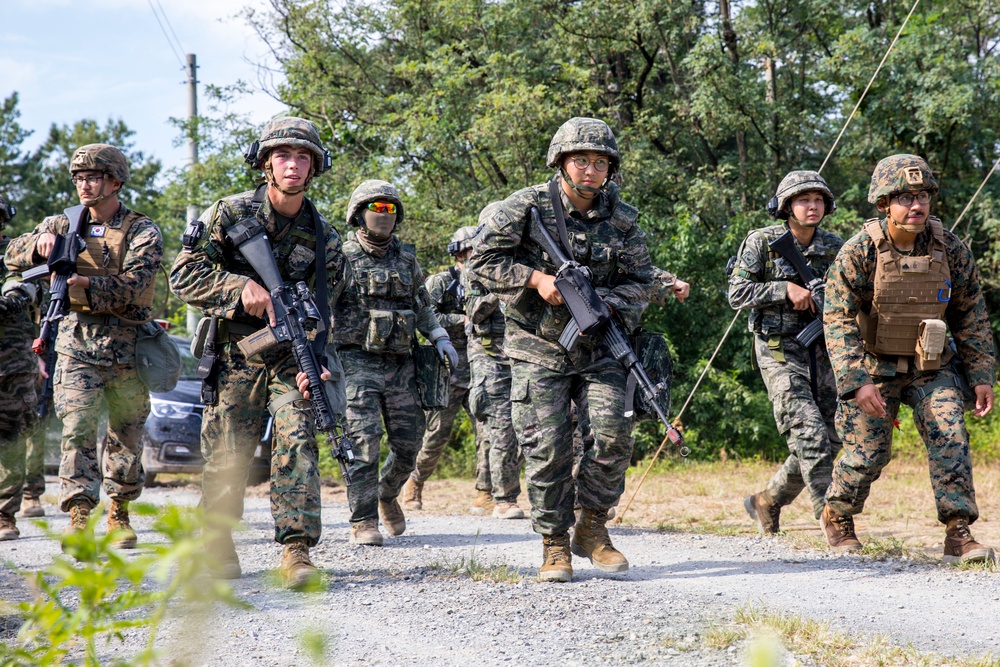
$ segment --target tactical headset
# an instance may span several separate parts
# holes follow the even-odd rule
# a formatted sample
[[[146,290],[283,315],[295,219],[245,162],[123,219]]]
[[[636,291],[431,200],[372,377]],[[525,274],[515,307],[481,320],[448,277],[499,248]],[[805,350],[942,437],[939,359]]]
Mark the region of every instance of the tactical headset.
[[[261,157],[258,155],[260,146],[260,139],[255,139],[244,154],[244,161],[255,170],[262,170],[263,164]],[[322,164],[317,166],[315,175],[320,175],[332,168],[332,155],[323,147],[323,155]]]
[[[787,220],[790,214],[790,211],[779,210],[779,197],[785,194],[789,188],[782,192],[778,192],[766,203],[766,212],[773,218],[780,220]],[[827,205],[829,209],[824,212],[824,216],[831,215],[836,212],[837,208],[836,201],[832,195],[828,196],[824,192],[824,200],[828,200]],[[823,181],[805,181],[805,183],[815,183],[829,189],[827,184]],[[804,184],[800,182],[795,184],[791,187],[797,187]],[[803,192],[808,191],[807,187]],[[820,188],[815,188],[816,190],[820,190]]]

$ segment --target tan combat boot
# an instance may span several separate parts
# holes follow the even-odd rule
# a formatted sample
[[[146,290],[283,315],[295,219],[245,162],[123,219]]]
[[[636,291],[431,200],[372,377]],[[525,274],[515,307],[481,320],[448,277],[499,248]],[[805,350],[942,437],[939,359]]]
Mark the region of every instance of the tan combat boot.
[[[572,551],[575,555],[588,558],[595,567],[605,572],[621,572],[628,570],[629,564],[625,556],[614,547],[611,541],[606,527],[607,517],[607,511],[582,508],[580,520],[574,528],[572,542]]]
[[[779,532],[780,505],[775,504],[767,490],[744,498],[744,506],[751,519],[755,521],[759,532],[764,535],[772,535]]]
[[[477,491],[477,495],[471,506],[470,511],[471,514],[479,516],[484,516],[490,514],[495,507],[495,503],[490,492],[488,491]]]
[[[121,536],[113,542],[113,546],[122,549],[131,549],[136,546],[137,538],[135,531],[131,528],[128,510],[128,501],[121,501],[116,499],[112,499],[111,506],[108,514],[107,529],[109,534],[118,531]]]
[[[492,514],[493,518],[504,519],[521,519],[525,518],[525,513],[515,502],[501,501],[495,505]]]
[[[374,519],[369,519],[352,524],[349,542],[351,544],[375,546],[383,546],[383,537],[378,528],[378,522]]]
[[[953,564],[972,562],[989,562],[995,560],[994,550],[975,541],[971,534],[966,517],[954,517],[948,521],[944,549],[943,562]]]
[[[408,510],[422,510],[422,491],[424,483],[416,480],[412,476],[407,478],[406,482],[402,488],[400,494],[403,499],[403,506]]]
[[[20,534],[19,530],[16,526],[16,521],[14,516],[0,513],[0,541],[6,541],[18,539]]]
[[[389,536],[394,537],[401,536],[405,531],[406,527],[405,516],[397,498],[386,501],[379,499],[378,504],[378,509],[380,517],[387,530]]]
[[[206,545],[206,551],[208,555],[207,568],[210,575],[217,579],[233,580],[241,578],[242,573],[241,566],[232,536],[231,528],[217,528],[217,533]]]
[[[70,524],[64,529],[64,534],[68,534],[72,532],[82,531],[86,528],[90,515],[91,508],[82,501],[75,501],[69,505]]]
[[[852,516],[840,516],[833,513],[827,503],[820,517],[820,526],[826,537],[831,550],[836,553],[855,552],[862,550],[862,545],[856,535]]]
[[[20,513],[23,518],[36,518],[45,516],[45,511],[41,504],[40,499],[24,497],[20,508]]]
[[[300,591],[320,583],[319,571],[310,561],[308,544],[304,538],[292,538],[285,542],[279,570],[286,587],[292,590]]]
[[[543,565],[539,569],[539,581],[568,582],[572,581],[572,557],[569,544],[569,536],[567,532],[554,535],[543,535]]]

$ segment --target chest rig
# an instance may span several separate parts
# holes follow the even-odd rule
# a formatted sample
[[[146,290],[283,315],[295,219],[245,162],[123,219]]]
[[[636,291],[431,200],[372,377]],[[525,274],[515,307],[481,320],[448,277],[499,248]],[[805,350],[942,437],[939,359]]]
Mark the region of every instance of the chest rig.
[[[883,231],[878,218],[866,221],[864,228],[874,242],[877,255],[873,299],[867,313],[862,310],[857,317],[866,351],[879,355],[898,355],[898,371],[906,372],[911,356],[918,370],[934,370],[941,367],[946,337],[946,326],[943,319],[951,294],[950,268],[948,264],[942,224],[939,218],[930,217],[928,223],[932,236],[927,255],[914,257],[901,255],[891,244]]]
[[[117,227],[96,223],[88,219],[82,227],[80,233],[87,247],[78,254],[76,271],[80,276],[96,277],[113,276],[121,274],[125,253],[128,249],[128,232],[135,222],[148,218],[143,214],[130,210]],[[83,313],[92,313],[83,287],[71,286],[69,290],[70,302],[70,310]],[[155,288],[155,274],[154,278],[132,306],[152,307]]]

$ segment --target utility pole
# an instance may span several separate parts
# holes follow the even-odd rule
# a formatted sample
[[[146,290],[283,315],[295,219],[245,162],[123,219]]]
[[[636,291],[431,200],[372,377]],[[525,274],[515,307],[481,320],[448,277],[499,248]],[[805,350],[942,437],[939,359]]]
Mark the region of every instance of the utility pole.
[[[197,72],[196,55],[190,53],[186,55],[187,67],[188,113],[189,126],[188,133],[188,145],[189,171],[198,163],[197,108]],[[186,311],[186,327],[189,333],[193,335],[200,317],[200,312],[188,305]],[[193,189],[189,196],[189,202],[187,208],[187,221],[193,220],[198,217],[200,208],[194,201]]]

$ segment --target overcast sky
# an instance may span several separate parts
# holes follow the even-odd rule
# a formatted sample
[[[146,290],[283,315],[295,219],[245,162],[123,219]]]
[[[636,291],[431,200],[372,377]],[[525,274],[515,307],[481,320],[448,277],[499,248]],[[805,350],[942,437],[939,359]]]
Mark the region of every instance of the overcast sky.
[[[194,52],[199,64],[199,112],[208,111],[202,94],[206,83],[224,86],[242,79],[259,89],[257,69],[253,64],[266,58],[266,49],[237,13],[245,6],[261,7],[262,0],[0,0],[0,100],[18,91],[21,126],[35,131],[26,144],[32,149],[43,141],[51,124],[69,124],[85,118],[95,119],[102,127],[109,118],[122,119],[135,133],[136,148],[161,159],[165,168],[187,164],[186,146],[173,147],[177,132],[167,119],[187,116],[186,76],[149,4],[163,8],[183,49],[179,58]],[[261,122],[283,110],[282,106],[261,91],[239,101],[233,110],[250,113],[252,120]]]

